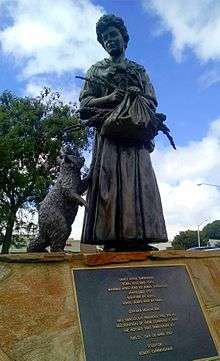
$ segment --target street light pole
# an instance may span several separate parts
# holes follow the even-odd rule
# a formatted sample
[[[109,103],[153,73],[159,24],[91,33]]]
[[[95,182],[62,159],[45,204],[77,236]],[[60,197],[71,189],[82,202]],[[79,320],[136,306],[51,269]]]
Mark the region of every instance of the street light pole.
[[[209,220],[207,219],[203,220],[198,226],[197,224],[197,232],[198,246],[199,248],[201,246],[200,237],[200,228],[199,227],[205,222]]]
[[[199,224],[197,227],[197,233],[198,243],[198,247],[200,247],[200,235]]]

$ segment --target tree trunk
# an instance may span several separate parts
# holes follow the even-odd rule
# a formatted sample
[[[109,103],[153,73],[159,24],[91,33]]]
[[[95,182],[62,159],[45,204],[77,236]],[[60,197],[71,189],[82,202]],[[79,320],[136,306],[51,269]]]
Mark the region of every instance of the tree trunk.
[[[10,212],[7,224],[5,235],[3,239],[3,241],[1,253],[4,254],[9,253],[9,250],[11,245],[13,230],[14,225],[16,218],[16,212],[18,212],[14,210]]]

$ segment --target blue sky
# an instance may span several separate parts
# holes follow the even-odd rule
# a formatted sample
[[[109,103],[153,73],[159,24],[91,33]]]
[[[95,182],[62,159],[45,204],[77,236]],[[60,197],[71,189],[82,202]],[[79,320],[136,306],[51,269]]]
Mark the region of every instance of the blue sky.
[[[81,83],[73,78],[77,74],[83,74],[89,66],[106,55],[96,40],[95,23],[103,13],[113,13],[123,18],[129,32],[130,40],[126,56],[145,66],[155,88],[159,104],[158,110],[167,114],[167,121],[178,148],[176,152],[171,149],[165,137],[161,135],[157,137],[157,148],[152,157],[160,188],[169,235],[171,237],[179,231],[188,228],[194,228],[204,219],[214,220],[220,218],[220,192],[217,188],[205,186],[198,187],[197,183],[209,183],[220,184],[220,108],[219,104],[220,82],[220,0],[92,0],[61,0],[0,0],[0,71],[1,75],[0,90],[9,89],[19,95],[37,95],[44,84],[61,92],[65,100],[77,100]],[[77,221],[76,234],[78,235],[81,225],[82,213],[80,213]]]

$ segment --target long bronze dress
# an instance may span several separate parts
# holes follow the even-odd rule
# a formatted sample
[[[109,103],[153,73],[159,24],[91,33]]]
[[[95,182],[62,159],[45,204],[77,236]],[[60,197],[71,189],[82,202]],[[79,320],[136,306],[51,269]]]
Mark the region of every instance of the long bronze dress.
[[[96,134],[95,145],[93,151],[93,158],[91,168],[92,177],[87,196],[88,208],[85,213],[82,237],[82,242],[90,244],[116,244],[136,241],[145,243],[167,241],[167,236],[160,196],[154,172],[152,167],[149,153],[146,142],[123,142],[119,135],[118,139],[101,135],[101,129],[97,129]],[[149,106],[155,111],[157,103],[152,85],[143,67],[129,60],[125,59],[122,65],[114,65],[110,59],[104,59],[91,67],[87,74],[87,78],[100,77],[113,82],[119,86],[135,86],[148,97]],[[109,94],[113,91],[104,83],[85,81],[80,96],[81,107],[86,106],[93,97],[98,98]]]

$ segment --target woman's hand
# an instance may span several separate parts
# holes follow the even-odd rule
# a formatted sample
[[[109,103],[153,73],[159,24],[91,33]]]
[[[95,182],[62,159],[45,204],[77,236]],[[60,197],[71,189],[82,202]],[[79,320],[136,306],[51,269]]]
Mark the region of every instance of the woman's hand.
[[[93,97],[87,104],[87,106],[91,107],[104,108],[110,106],[119,104],[123,99],[125,95],[125,91],[121,89],[115,89],[111,94],[98,98]]]
[[[119,104],[123,99],[125,95],[125,91],[121,89],[116,89],[116,90],[107,96],[106,97],[107,99],[106,100],[108,104]]]

